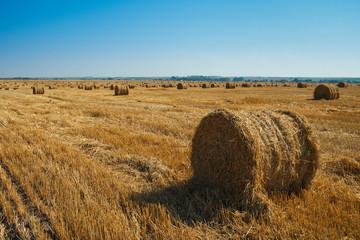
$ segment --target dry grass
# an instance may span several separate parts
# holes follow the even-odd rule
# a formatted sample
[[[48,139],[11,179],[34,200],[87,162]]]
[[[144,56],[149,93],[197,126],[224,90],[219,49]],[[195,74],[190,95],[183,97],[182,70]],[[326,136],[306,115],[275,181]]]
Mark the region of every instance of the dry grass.
[[[36,82],[25,82],[30,86],[23,86],[23,81],[0,81],[0,85],[11,87],[9,91],[0,90],[0,238],[41,239],[197,239],[236,239],[243,238],[258,239],[262,238],[291,239],[360,239],[360,176],[360,95],[358,85],[340,89],[341,97],[335,101],[312,101],[314,86],[303,89],[294,86],[286,87],[286,92],[283,87],[239,88],[229,91],[224,88],[189,88],[185,91],[179,91],[175,88],[147,88],[137,85],[130,95],[120,101],[109,88],[102,88],[91,91],[68,87],[82,85],[94,85],[94,82],[78,81],[39,81],[37,85],[55,84],[59,87],[42,95],[33,95],[30,87]],[[296,195],[274,194],[268,196],[278,209],[270,220],[262,217],[254,218],[245,206],[230,194],[220,189],[207,187],[192,180],[193,174],[190,165],[191,142],[196,128],[203,117],[212,111],[220,108],[236,111],[280,110],[295,111],[305,116],[312,125],[321,150],[319,169],[309,188]],[[100,81],[95,85],[128,84],[120,81],[110,82]],[[148,86],[154,86],[158,83],[147,81]],[[19,90],[13,91],[12,86],[19,86]]]

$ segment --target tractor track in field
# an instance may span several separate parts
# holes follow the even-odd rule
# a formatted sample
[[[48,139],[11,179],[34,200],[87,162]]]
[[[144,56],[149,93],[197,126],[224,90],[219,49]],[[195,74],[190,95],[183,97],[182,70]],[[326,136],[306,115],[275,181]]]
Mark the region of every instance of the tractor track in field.
[[[1,157],[0,159],[0,166],[4,171],[11,182],[15,187],[17,193],[20,197],[24,206],[26,206],[29,214],[32,215],[40,220],[40,223],[43,231],[49,238],[50,239],[59,239],[59,238],[54,230],[54,229],[50,220],[46,214],[42,212],[41,211],[37,206],[33,204],[30,198],[25,191],[18,180],[12,175],[8,167]],[[19,233],[11,227],[11,224],[10,227],[10,234],[12,230],[13,231],[15,236]],[[35,236],[30,226],[29,228],[31,232],[31,239],[35,239]],[[6,228],[10,224],[5,225]]]

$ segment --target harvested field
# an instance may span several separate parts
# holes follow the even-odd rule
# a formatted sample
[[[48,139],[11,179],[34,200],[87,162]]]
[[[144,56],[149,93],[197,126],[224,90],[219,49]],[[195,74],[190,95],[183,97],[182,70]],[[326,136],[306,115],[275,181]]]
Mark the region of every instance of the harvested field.
[[[0,238],[17,239],[238,239],[244,238],[253,239],[360,239],[360,211],[360,98],[359,87],[350,85],[340,89],[341,98],[335,101],[313,100],[315,85],[300,89],[288,83],[286,88],[264,87],[240,87],[229,91],[223,87],[204,90],[199,87],[180,91],[176,88],[150,87],[145,86],[162,86],[158,82],[124,81],[23,81],[17,80],[17,91],[0,89],[0,204]],[[264,187],[272,190],[263,192],[273,205],[271,215],[253,215],[246,201],[235,197],[232,191],[200,183],[194,178],[191,163],[192,141],[197,128],[204,117],[217,109],[225,109],[230,112],[267,112],[277,110],[294,112],[305,117],[318,143],[320,164],[308,187],[296,193],[278,191],[276,181],[282,178],[274,175],[274,181]],[[135,85],[127,97],[115,97],[110,85]],[[40,95],[34,95],[30,86],[48,86],[58,86]],[[273,137],[286,139],[279,142],[279,155],[287,154],[283,143],[289,136],[284,132]],[[95,86],[109,86],[90,91],[69,86]],[[271,135],[265,127],[258,127],[253,120],[254,129]],[[11,80],[0,81],[0,86],[16,86]],[[170,82],[174,87],[179,82]]]

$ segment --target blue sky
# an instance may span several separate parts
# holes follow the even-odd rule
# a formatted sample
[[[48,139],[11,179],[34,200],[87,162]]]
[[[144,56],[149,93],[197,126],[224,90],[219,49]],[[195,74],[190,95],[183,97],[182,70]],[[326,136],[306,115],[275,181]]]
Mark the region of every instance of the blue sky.
[[[130,76],[172,76],[201,75],[236,76],[289,76],[360,77],[360,1],[356,0],[203,0],[168,0],[80,1],[1,0],[0,5],[0,77],[73,77],[90,76],[99,77]]]

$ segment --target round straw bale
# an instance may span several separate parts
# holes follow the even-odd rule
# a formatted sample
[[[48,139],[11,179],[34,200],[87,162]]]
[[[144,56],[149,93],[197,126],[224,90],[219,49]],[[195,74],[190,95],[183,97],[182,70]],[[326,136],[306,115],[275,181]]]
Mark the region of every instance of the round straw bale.
[[[93,89],[93,85],[85,85],[85,90],[92,90]]]
[[[194,178],[198,180],[224,189],[246,199],[251,199],[262,193],[274,191],[296,192],[308,187],[318,167],[318,160],[319,156],[317,142],[313,139],[311,129],[304,118],[294,113],[285,111],[251,112],[240,111],[235,114],[222,110],[216,110],[203,118],[197,128],[192,142],[191,163],[194,173]]]
[[[226,89],[235,89],[235,83],[231,82],[232,83],[227,82],[229,83],[226,83]]]
[[[210,87],[213,88],[215,88],[217,86],[213,83],[211,83]]]
[[[78,89],[83,89],[85,87],[82,85],[78,85]]]
[[[321,84],[317,86],[314,91],[314,99],[318,99],[316,100],[322,99],[331,100],[338,99],[340,95],[340,93],[338,87],[333,85],[327,84]]]
[[[307,83],[303,83],[299,82],[297,85],[298,88],[307,88],[308,86],[308,84]]]
[[[177,85],[177,89],[187,89],[187,85],[184,83],[178,83]]]
[[[262,87],[262,84],[257,84],[257,87]]]
[[[116,96],[123,95],[128,95],[129,93],[129,89],[127,85],[116,85],[114,89],[115,90],[115,94]]]
[[[44,94],[44,92],[45,92],[43,87],[39,88],[41,87],[34,87],[33,90],[33,94]]]
[[[135,89],[135,85],[128,85],[129,89]]]
[[[340,88],[344,88],[348,86],[347,82],[340,82],[336,85]]]
[[[207,83],[203,83],[202,86],[202,88],[210,88],[210,85]]]
[[[242,85],[240,86],[245,87],[251,87],[251,84],[249,83],[242,83]]]

